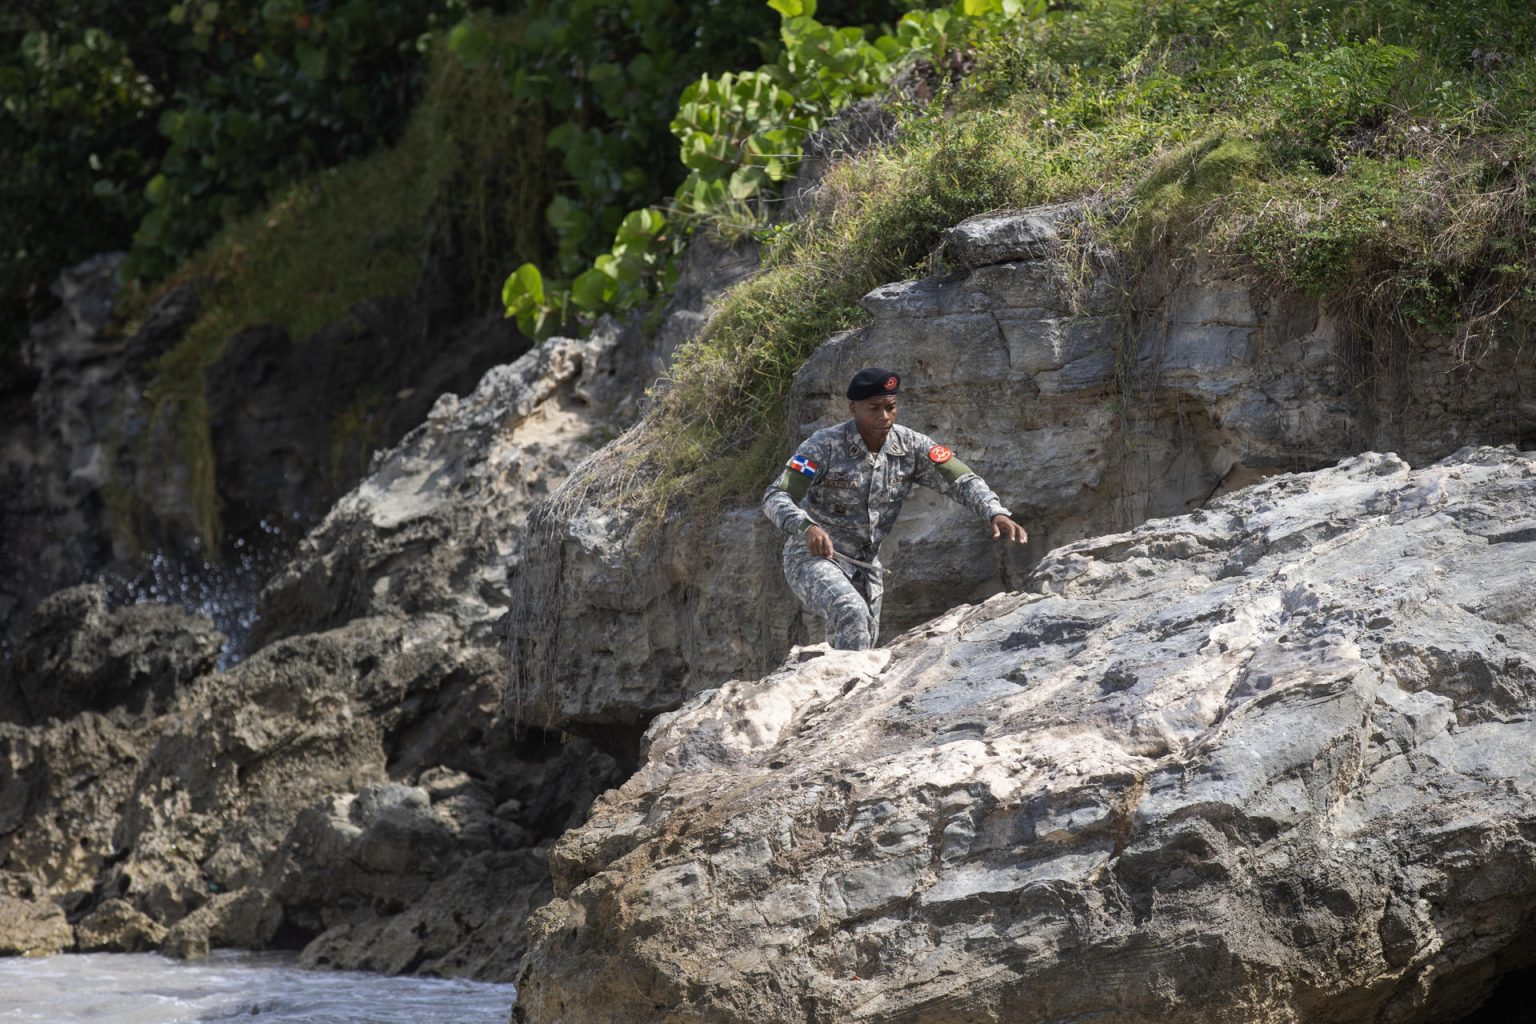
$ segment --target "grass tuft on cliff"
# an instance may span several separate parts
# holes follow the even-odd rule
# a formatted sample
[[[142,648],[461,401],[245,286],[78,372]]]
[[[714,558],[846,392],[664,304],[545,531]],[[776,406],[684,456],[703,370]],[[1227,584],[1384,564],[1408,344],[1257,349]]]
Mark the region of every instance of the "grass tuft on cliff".
[[[1079,198],[1095,198],[1097,243],[1132,291],[1139,272],[1156,262],[1206,256],[1269,287],[1300,290],[1361,331],[1406,343],[1423,330],[1453,335],[1469,361],[1491,344],[1526,344],[1536,309],[1536,21],[1521,0],[1477,0],[1452,6],[1433,0],[1316,0],[1285,7],[1242,0],[1167,3],[1085,0],[977,59],[976,71],[927,110],[907,110],[899,142],[834,166],[806,217],[768,232],[763,272],[725,297],[701,335],[684,348],[643,422],[584,477],[614,481],[596,492],[658,518],[681,498],[697,514],[756,496],[794,443],[782,407],[794,372],[827,337],[865,322],[856,300],[877,284],[941,270],[933,258],[943,229],[976,212]]]

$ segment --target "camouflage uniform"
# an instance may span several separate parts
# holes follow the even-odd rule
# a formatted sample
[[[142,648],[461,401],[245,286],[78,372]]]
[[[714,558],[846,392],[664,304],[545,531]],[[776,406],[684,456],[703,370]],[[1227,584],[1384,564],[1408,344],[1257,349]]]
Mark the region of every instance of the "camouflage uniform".
[[[786,579],[804,607],[826,619],[833,648],[866,650],[877,643],[883,587],[877,549],[894,524],[913,482],[932,488],[969,507],[986,520],[997,514],[1010,514],[982,479],[931,438],[898,424],[892,426],[879,453],[869,451],[852,419],[819,431],[802,443],[780,477],[769,487],[762,500],[764,515],[791,538],[784,545],[782,561]],[[840,558],[827,559],[811,554],[802,536],[813,523],[827,532]],[[871,569],[849,563],[846,558],[870,564]]]

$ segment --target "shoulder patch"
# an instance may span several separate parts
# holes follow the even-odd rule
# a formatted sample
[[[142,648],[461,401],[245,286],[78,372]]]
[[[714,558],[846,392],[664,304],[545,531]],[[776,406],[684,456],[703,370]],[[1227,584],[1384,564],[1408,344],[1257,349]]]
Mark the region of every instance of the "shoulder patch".
[[[938,466],[950,461],[953,457],[953,452],[945,446],[941,445],[935,445],[929,449],[928,454],[929,460]]]
[[[797,454],[788,461],[787,465],[788,469],[809,478],[814,478],[820,470],[817,464],[807,457]]]

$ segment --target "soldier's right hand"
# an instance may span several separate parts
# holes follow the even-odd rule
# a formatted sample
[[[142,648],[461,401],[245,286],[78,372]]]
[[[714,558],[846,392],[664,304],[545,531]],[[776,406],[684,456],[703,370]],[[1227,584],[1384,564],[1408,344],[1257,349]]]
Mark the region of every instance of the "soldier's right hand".
[[[831,538],[823,529],[815,525],[811,525],[804,533],[805,540],[808,548],[812,553],[820,557],[829,558],[833,556],[834,550]]]

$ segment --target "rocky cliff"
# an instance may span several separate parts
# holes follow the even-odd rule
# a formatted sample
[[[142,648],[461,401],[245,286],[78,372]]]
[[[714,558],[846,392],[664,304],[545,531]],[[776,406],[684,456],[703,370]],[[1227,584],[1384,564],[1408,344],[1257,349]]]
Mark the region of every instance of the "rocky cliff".
[[[392,446],[423,419],[441,393],[468,393],[489,367],[516,359],[529,345],[500,314],[467,315],[451,285],[428,278],[412,297],[366,301],[311,337],[295,339],[278,327],[251,325],[227,339],[207,367],[161,366],[183,340],[198,318],[208,280],[190,280],[161,294],[134,325],[120,321],[115,274],[122,256],[103,254],[65,272],[53,288],[61,307],[33,328],[23,352],[31,379],[0,387],[0,492],[8,496],[0,510],[0,645],[8,640],[25,612],[54,590],[109,573],[163,599],[193,599],[212,608],[220,595],[202,594],[184,578],[203,577],[206,589],[236,590],[239,570],[270,572],[277,555],[257,550],[275,546],[286,549],[363,476],[373,449]]]
[[[1536,827],[1531,716],[1536,703],[1536,453],[1472,448],[1418,471],[1395,455],[1363,455],[1325,471],[1281,476],[1174,518],[1056,549],[1038,564],[1026,589],[959,608],[867,653],[798,647],[774,674],[709,690],[652,724],[644,767],[557,844],[551,858],[559,898],[536,916],[534,945],[520,980],[519,1019],[536,1022],[1092,1021],[1449,1021],[1476,1007],[1500,972],[1536,962]]]
[[[231,669],[213,670],[221,639],[206,619],[152,604],[110,608],[100,584],[63,591],[42,603],[0,675],[0,692],[9,695],[0,729],[0,869],[13,901],[52,915],[51,931],[31,925],[2,941],[13,950],[164,949],[189,956],[222,945],[303,947],[312,964],[501,978],[514,968],[526,914],[548,897],[547,846],[615,776],[612,761],[584,743],[515,728],[498,713],[503,666],[494,625],[504,611],[504,576],[526,506],[590,447],[588,435],[612,417],[618,333],[611,330],[588,342],[554,342],[491,374],[463,400],[449,395],[315,531],[268,593],[261,647]]]
[[[1032,533],[1027,550],[1004,552],[957,507],[919,489],[881,555],[889,570],[884,622],[888,637],[963,603],[1020,586],[1034,562],[1060,544],[1198,508],[1214,495],[1274,473],[1319,468],[1366,449],[1393,450],[1414,465],[1442,457],[1464,444],[1536,440],[1536,368],[1516,343],[1492,349],[1470,364],[1445,337],[1360,338],[1311,300],[1292,294],[1267,294],[1246,280],[1197,263],[1156,267],[1137,281],[1134,295],[1096,264],[1082,228],[1083,208],[1071,204],[974,218],[950,230],[946,244],[953,274],[878,287],[862,300],[871,322],[823,344],[794,377],[790,419],[801,437],[847,416],[843,388],[860,365],[885,365],[904,370],[902,421],[948,444],[986,478]],[[793,643],[820,640],[819,624],[803,616],[781,578],[778,537],[752,505],[683,511],[656,531],[636,531],[636,517],[616,499],[623,482],[586,473],[536,515],[533,529],[545,539],[533,548],[515,621],[514,692],[532,719],[595,734],[639,730],[649,718],[728,678],[753,678],[773,669]],[[667,444],[639,425],[635,444]]]

